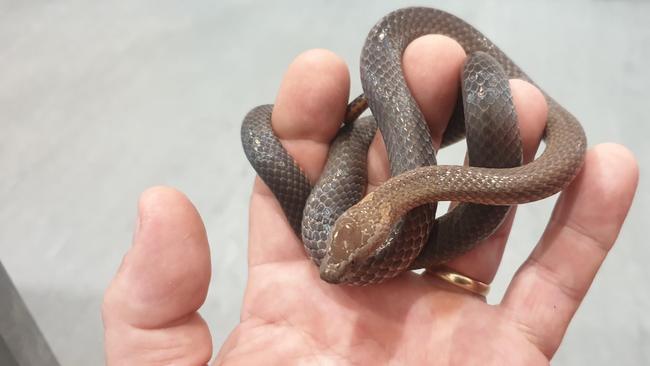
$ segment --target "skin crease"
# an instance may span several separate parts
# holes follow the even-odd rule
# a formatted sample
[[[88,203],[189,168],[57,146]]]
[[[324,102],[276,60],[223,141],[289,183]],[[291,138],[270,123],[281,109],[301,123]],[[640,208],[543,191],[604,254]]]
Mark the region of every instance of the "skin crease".
[[[250,203],[248,283],[241,312],[241,320],[218,352],[213,364],[346,364],[545,365],[556,351],[568,325],[623,224],[636,188],[639,172],[633,155],[620,145],[604,144],[589,149],[582,172],[560,197],[546,231],[531,256],[516,274],[500,305],[489,305],[482,299],[427,275],[406,274],[380,285],[364,287],[333,286],[320,281],[317,268],[307,258],[268,188],[257,178]],[[103,309],[107,365],[199,365],[209,363],[212,353],[210,333],[197,312],[206,297],[210,273],[209,248],[200,217],[186,197],[171,188],[157,187],[146,191],[140,199],[140,219],[133,246],[106,292]],[[311,179],[315,180],[323,166],[328,146],[342,117],[348,97],[349,77],[345,64],[336,55],[324,50],[311,50],[299,56],[288,69],[277,98],[273,118],[274,130]],[[436,143],[453,106],[463,52],[455,42],[442,36],[426,36],[410,44],[403,58],[406,78],[431,127]],[[544,124],[546,109],[541,93],[525,82],[513,80],[511,84],[528,160],[534,155]],[[498,232],[469,253],[451,263],[454,269],[488,283],[496,272],[512,222],[512,217]],[[386,152],[378,139],[369,150],[370,190],[387,177]],[[219,238],[212,245],[219,256]]]

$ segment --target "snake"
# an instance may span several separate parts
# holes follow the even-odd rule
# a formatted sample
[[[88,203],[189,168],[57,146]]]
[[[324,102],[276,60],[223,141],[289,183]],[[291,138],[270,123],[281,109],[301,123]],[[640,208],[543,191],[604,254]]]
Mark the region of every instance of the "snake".
[[[587,143],[582,125],[572,114],[540,88],[547,105],[546,124],[543,135],[545,149],[535,160],[522,165],[521,140],[508,79],[521,79],[539,87],[495,44],[469,23],[443,10],[421,7],[410,7],[396,10],[383,17],[369,32],[361,52],[360,71],[363,93],[349,104],[340,129],[331,145],[323,172],[313,185],[276,136],[272,127],[273,105],[260,105],[247,113],[242,123],[241,136],[244,152],[254,169],[278,200],[289,224],[303,243],[307,255],[318,266],[321,279],[332,284],[364,285],[383,282],[410,270],[436,267],[467,252],[498,229],[512,206],[544,199],[565,189],[578,174],[583,164]],[[443,137],[441,148],[466,137],[469,165],[437,165],[436,152],[427,123],[405,80],[402,64],[403,51],[414,39],[431,34],[447,36],[458,42],[467,55],[461,73],[460,95]],[[391,177],[372,192],[366,192],[368,147],[379,129],[387,150]],[[436,204],[441,201],[459,202],[450,212],[436,218]],[[371,115],[363,115],[369,107]]]

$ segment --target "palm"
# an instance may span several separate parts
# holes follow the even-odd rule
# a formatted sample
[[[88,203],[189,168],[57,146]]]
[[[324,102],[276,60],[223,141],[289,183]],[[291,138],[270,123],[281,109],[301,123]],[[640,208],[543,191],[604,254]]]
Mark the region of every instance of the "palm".
[[[249,277],[240,322],[217,355],[217,364],[285,364],[289,363],[376,364],[544,364],[553,356],[571,319],[618,234],[632,200],[638,178],[638,169],[631,153],[618,145],[604,144],[588,151],[582,172],[560,198],[546,230],[528,261],[519,269],[500,304],[491,307],[484,300],[427,275],[409,273],[377,286],[359,287],[329,285],[319,279],[317,269],[306,257],[301,244],[289,227],[275,198],[260,180],[256,181],[250,207],[249,238]],[[140,199],[139,222],[132,247],[106,293],[103,310],[108,365],[151,365],[174,364],[205,365],[213,355],[209,329],[197,312],[206,297],[210,276],[210,253],[203,224],[193,205],[180,193],[163,187],[146,191]],[[327,51],[310,51],[298,58],[288,70],[273,111],[273,129],[309,177],[314,181],[323,166],[327,150],[343,116],[349,88],[349,78],[344,63]],[[465,55],[456,43],[444,37],[429,36],[417,40],[406,50],[403,61],[406,79],[428,122],[435,142],[439,140],[456,99],[459,69]],[[471,251],[447,264],[456,271],[488,284],[494,279],[512,222],[513,213],[499,230]],[[526,158],[533,157],[544,126],[546,109],[542,95],[532,86],[520,81],[511,82]],[[370,190],[388,177],[385,149],[378,138],[371,146],[368,162]]]
[[[282,354],[282,358],[316,362],[328,360],[334,363],[385,364],[390,361],[407,364],[421,364],[434,361],[451,364],[472,364],[471,360],[481,360],[481,365],[491,360],[496,364],[504,364],[508,361],[517,360],[530,364],[547,362],[547,358],[518,328],[513,320],[499,307],[486,304],[482,298],[468,295],[429,276],[410,273],[378,285],[359,287],[330,285],[320,280],[317,267],[306,257],[297,238],[283,220],[279,207],[265,187],[258,181],[251,205],[251,212],[275,212],[262,220],[279,220],[274,224],[262,225],[257,215],[251,218],[251,227],[274,228],[250,233],[251,248],[284,248],[277,256],[267,256],[256,262],[257,254],[252,249],[248,285],[242,311],[242,321],[220,351],[218,360],[246,364],[256,364]],[[509,350],[505,355],[494,350]],[[464,352],[470,345],[473,352]]]
[[[256,283],[248,288],[242,321],[222,350],[220,356],[222,360],[239,361],[243,364],[256,364],[282,352],[282,359],[310,361],[314,362],[328,360],[335,364],[346,362],[357,364],[432,364],[496,364],[542,364],[548,362],[546,357],[499,307],[486,304],[482,299],[451,290],[441,290],[431,278],[410,274],[377,286],[356,288],[329,285],[318,279],[316,268],[308,261],[299,261],[294,263],[270,264],[251,272],[251,281]],[[288,281],[278,281],[278,273],[284,273],[279,277]]]

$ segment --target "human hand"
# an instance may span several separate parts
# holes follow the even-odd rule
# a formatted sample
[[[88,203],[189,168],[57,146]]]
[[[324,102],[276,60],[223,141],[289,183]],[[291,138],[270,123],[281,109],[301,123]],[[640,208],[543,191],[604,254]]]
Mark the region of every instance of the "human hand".
[[[298,363],[357,364],[547,364],[559,346],[568,325],[617,236],[632,201],[638,178],[638,169],[632,153],[620,146],[605,143],[589,150],[581,173],[560,197],[548,225],[535,250],[514,277],[500,305],[488,305],[485,300],[430,276],[407,273],[385,283],[366,287],[330,285],[320,280],[317,267],[305,256],[302,245],[288,225],[278,203],[265,185],[256,178],[250,205],[248,282],[239,323],[217,354],[215,364],[287,364]],[[206,297],[210,275],[210,254],[203,224],[192,204],[180,193],[168,188],[152,188],[142,195],[139,207],[139,222],[132,245],[105,296],[103,310],[107,364],[116,365],[208,364],[213,348],[209,330],[197,312]],[[343,61],[327,51],[317,50],[300,55],[291,65],[280,89],[273,115],[273,129],[313,182],[323,167],[330,142],[342,121],[349,90],[349,77]],[[430,126],[434,140],[438,144],[454,105],[463,51],[455,42],[440,36],[426,36],[410,44],[403,58],[406,79]],[[523,81],[513,80],[511,84],[527,161],[533,157],[544,127],[546,112],[545,101],[537,89]],[[455,271],[489,284],[496,273],[514,216],[514,210],[499,231],[471,251],[448,264]],[[375,140],[369,154],[369,186],[374,188],[388,177],[386,154],[380,139]]]

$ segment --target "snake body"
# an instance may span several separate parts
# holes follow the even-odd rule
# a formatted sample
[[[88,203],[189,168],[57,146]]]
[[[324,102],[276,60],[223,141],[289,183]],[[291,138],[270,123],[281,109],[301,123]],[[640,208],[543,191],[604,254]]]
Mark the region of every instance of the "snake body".
[[[531,163],[521,166],[521,145],[516,128],[516,118],[507,80],[517,78],[533,82],[523,71],[488,39],[469,24],[451,14],[432,8],[404,8],[388,14],[373,27],[366,40],[361,57],[361,73],[364,95],[351,104],[347,119],[354,120],[368,104],[373,114],[344,125],[332,146],[325,169],[314,188],[274,135],[270,124],[272,109],[270,105],[257,107],[247,114],[242,125],[242,141],[246,155],[257,172],[275,194],[296,234],[302,237],[309,255],[320,267],[321,278],[329,282],[359,284],[380,282],[410,269],[436,265],[462,254],[496,230],[507,213],[508,206],[542,199],[563,190],[578,173],[584,159],[586,139],[580,123],[565,109],[545,93],[548,111],[544,137],[546,148],[542,155]],[[415,39],[426,34],[440,34],[456,39],[468,56],[462,76],[463,102],[459,104],[443,139],[443,145],[450,143],[463,131],[461,121],[465,118],[470,167],[436,165],[435,152],[426,122],[404,79],[401,60],[405,47]],[[383,136],[393,177],[365,197],[365,152],[375,132],[375,120]],[[435,220],[435,202],[449,200],[463,202],[444,216]]]

